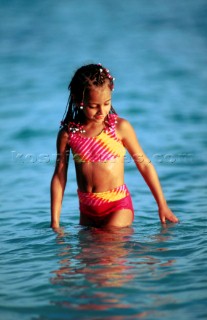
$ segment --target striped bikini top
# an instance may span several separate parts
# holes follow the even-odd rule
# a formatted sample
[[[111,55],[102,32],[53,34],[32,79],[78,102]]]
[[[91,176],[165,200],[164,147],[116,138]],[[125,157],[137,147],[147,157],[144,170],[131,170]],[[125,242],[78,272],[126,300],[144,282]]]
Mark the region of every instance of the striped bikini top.
[[[82,134],[84,131],[82,125],[73,123],[70,123],[69,128],[69,145],[72,150],[74,161],[78,163],[85,162],[104,162],[115,159],[120,157],[124,157],[126,150],[121,140],[117,136],[115,131],[115,127],[117,122],[117,114],[109,114],[108,117],[107,125],[100,134],[94,137],[87,137]]]

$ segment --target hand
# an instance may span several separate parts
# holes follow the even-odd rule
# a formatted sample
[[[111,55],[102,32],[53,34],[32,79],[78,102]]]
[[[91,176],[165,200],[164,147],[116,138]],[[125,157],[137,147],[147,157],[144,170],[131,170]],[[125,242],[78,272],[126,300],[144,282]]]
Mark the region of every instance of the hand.
[[[169,208],[168,206],[164,206],[166,207],[159,208],[159,215],[161,223],[165,224],[166,222],[166,220],[168,220],[175,223],[180,221],[178,219]]]
[[[59,239],[60,236],[60,238],[66,235],[64,231],[64,227],[58,227],[60,226],[56,227],[52,227],[52,228],[55,233],[57,233]]]

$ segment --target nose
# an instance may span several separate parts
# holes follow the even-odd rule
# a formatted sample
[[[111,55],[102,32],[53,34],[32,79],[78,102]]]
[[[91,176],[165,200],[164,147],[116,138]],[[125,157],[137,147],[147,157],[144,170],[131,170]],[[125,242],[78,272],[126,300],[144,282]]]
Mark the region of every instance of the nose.
[[[100,105],[99,108],[98,113],[101,115],[105,114],[104,113],[104,106]]]

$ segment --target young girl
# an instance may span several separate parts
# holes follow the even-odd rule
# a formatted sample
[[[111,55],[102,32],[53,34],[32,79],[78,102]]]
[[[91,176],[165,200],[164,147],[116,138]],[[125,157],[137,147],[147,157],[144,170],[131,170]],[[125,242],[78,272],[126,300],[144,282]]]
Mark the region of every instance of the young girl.
[[[72,150],[73,158],[75,163],[80,211],[80,225],[99,227],[126,227],[132,224],[134,217],[134,211],[129,190],[124,182],[124,158],[127,149],[133,159],[136,165],[149,187],[157,203],[159,210],[159,216],[162,223],[165,223],[167,219],[172,222],[177,222],[178,220],[168,207],[161,188],[157,174],[151,162],[144,153],[138,141],[134,130],[128,121],[118,116],[112,106],[112,92],[114,85],[114,80],[108,70],[104,68],[101,64],[90,64],[82,67],[77,70],[74,75],[69,86],[70,94],[65,114],[57,139],[57,158],[55,170],[51,182],[51,228],[59,228],[60,212],[67,179],[67,172],[70,148]]]

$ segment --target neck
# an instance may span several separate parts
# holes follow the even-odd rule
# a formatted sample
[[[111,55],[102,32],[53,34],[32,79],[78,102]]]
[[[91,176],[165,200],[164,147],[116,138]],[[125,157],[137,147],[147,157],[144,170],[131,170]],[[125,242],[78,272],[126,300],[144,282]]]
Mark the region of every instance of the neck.
[[[105,127],[105,125],[104,121],[100,123],[98,123],[91,121],[93,122],[89,121],[86,121],[83,125],[84,131],[84,135],[91,137],[97,136],[102,132]]]
[[[104,127],[105,125],[105,119],[102,121],[97,121],[93,120],[95,121],[87,120],[87,119],[83,122],[83,126],[85,127],[92,128],[97,128]]]

